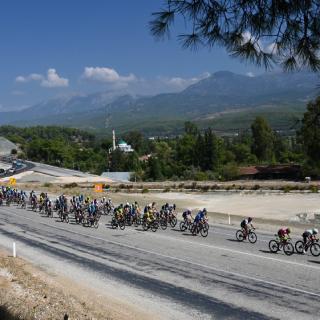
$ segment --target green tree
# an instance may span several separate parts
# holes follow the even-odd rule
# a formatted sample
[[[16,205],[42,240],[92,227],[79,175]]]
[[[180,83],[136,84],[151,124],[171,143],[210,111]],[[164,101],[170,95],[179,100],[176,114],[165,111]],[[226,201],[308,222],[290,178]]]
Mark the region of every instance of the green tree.
[[[184,127],[185,133],[189,135],[196,136],[199,132],[197,125],[192,122],[188,121],[186,123],[185,121]]]
[[[153,180],[154,181],[162,180],[163,178],[162,172],[161,169],[161,165],[159,159],[155,157],[151,157],[148,162],[148,175],[147,173],[148,178]]]
[[[139,153],[143,150],[144,142],[145,144],[144,138],[141,132],[139,131],[130,131],[124,135],[124,138],[128,144],[130,144],[134,150],[138,153]]]
[[[307,110],[304,115],[302,122],[302,126],[298,134],[299,138],[302,143],[304,151],[309,163],[318,168],[320,168],[320,96],[314,102],[310,102],[307,106]]]
[[[162,10],[153,14],[154,19],[150,23],[150,28],[153,36],[163,38],[169,34],[176,20],[182,19],[187,30],[177,36],[183,47],[190,47],[194,49],[201,45],[209,47],[216,46],[223,46],[230,55],[270,68],[274,63],[279,63],[286,69],[296,69],[300,66],[310,67],[314,71],[320,70],[319,50],[320,46],[320,26],[319,19],[320,1],[292,0],[280,0],[276,1],[264,0],[248,0],[244,1],[224,0],[168,0]]]
[[[262,117],[257,117],[251,126],[252,135],[253,141],[252,147],[252,151],[260,161],[270,161],[273,159],[274,149],[274,135],[272,129],[269,125],[267,121]]]

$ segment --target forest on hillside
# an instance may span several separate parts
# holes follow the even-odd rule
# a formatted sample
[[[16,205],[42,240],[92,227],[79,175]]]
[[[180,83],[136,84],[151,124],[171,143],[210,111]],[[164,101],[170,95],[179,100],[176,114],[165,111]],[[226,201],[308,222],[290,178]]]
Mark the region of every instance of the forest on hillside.
[[[315,177],[320,177],[320,97],[315,101],[309,103],[300,126],[295,135],[289,136],[284,136],[273,130],[265,118],[257,116],[251,125],[251,130],[238,135],[225,137],[215,134],[214,128],[200,129],[193,122],[186,122],[183,134],[175,137],[150,139],[138,131],[130,131],[121,137],[132,146],[135,152],[125,153],[117,149],[109,153],[112,143],[110,137],[102,138],[81,130],[54,126],[40,126],[24,128],[19,128],[12,126],[0,126],[0,134],[18,145],[20,149],[12,153],[18,152],[18,157],[25,159],[97,174],[107,171],[129,171],[134,172],[134,179],[144,181],[179,180],[227,180],[239,178],[239,167],[253,165],[291,164],[300,165],[301,171],[301,176],[309,175]]]

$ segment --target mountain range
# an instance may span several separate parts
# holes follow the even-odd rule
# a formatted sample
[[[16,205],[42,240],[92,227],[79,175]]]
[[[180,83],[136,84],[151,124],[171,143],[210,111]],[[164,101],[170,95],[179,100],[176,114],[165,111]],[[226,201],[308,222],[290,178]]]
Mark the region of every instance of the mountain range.
[[[274,127],[279,129],[289,127],[302,116],[307,102],[315,97],[319,92],[318,88],[319,78],[317,74],[305,72],[293,73],[267,73],[253,77],[233,73],[226,71],[219,71],[178,93],[161,94],[153,96],[141,96],[123,95],[119,96],[106,92],[51,99],[20,111],[8,112],[0,112],[0,125],[10,124],[19,126],[34,125],[59,125],[77,127],[83,129],[90,129],[109,134],[114,127],[118,132],[122,132],[139,129],[150,135],[165,135],[182,131],[184,121],[188,120],[195,121],[200,127],[211,126],[218,131],[233,131],[247,128],[256,115],[264,115]]]

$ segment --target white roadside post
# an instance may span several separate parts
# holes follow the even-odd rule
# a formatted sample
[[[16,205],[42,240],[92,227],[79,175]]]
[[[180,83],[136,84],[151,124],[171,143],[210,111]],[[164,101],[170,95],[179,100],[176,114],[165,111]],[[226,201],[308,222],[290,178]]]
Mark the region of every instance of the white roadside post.
[[[13,244],[13,257],[16,258],[16,245],[14,241]]]
[[[230,226],[231,224],[231,217],[229,213],[228,215],[228,222]]]

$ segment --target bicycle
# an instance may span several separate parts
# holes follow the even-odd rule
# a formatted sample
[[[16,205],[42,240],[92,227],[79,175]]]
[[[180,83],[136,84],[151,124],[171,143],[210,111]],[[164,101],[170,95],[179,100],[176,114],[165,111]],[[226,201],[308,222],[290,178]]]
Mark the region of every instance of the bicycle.
[[[208,235],[208,228],[206,223],[200,222],[194,222],[191,227],[190,229],[190,233],[191,231],[192,235],[196,235],[200,233],[202,237],[207,237]]]
[[[179,227],[180,227],[180,231],[184,232],[185,231],[188,229],[189,230],[192,228],[190,227],[194,224],[190,221],[192,220],[188,220],[186,219],[182,221],[181,220]]]
[[[123,219],[116,219],[114,216],[111,221],[111,225],[112,229],[115,229],[119,227],[122,230],[126,229],[125,228],[125,220]]]
[[[243,227],[241,230],[237,230],[236,235],[236,237],[239,242],[243,242],[244,240],[248,238],[248,241],[253,244],[256,243],[257,239],[257,236],[255,232],[253,231],[256,229],[252,228],[250,228],[247,232]]]
[[[156,232],[158,230],[159,226],[159,224],[157,220],[155,220],[148,222],[149,221],[144,221],[142,224],[143,230],[146,231],[149,229],[151,229],[151,231]]]
[[[320,255],[320,247],[319,242],[318,244],[319,239],[309,239],[306,244],[301,240],[296,241],[295,245],[295,249],[298,254],[303,254],[304,251],[306,251],[310,250],[311,254],[316,257]]]
[[[276,239],[274,240],[270,240],[269,244],[269,248],[272,253],[276,253],[282,249],[283,249],[284,253],[289,256],[293,254],[294,252],[294,248],[292,243],[291,242],[291,238],[284,239],[280,239],[278,235],[276,234],[275,233]]]

